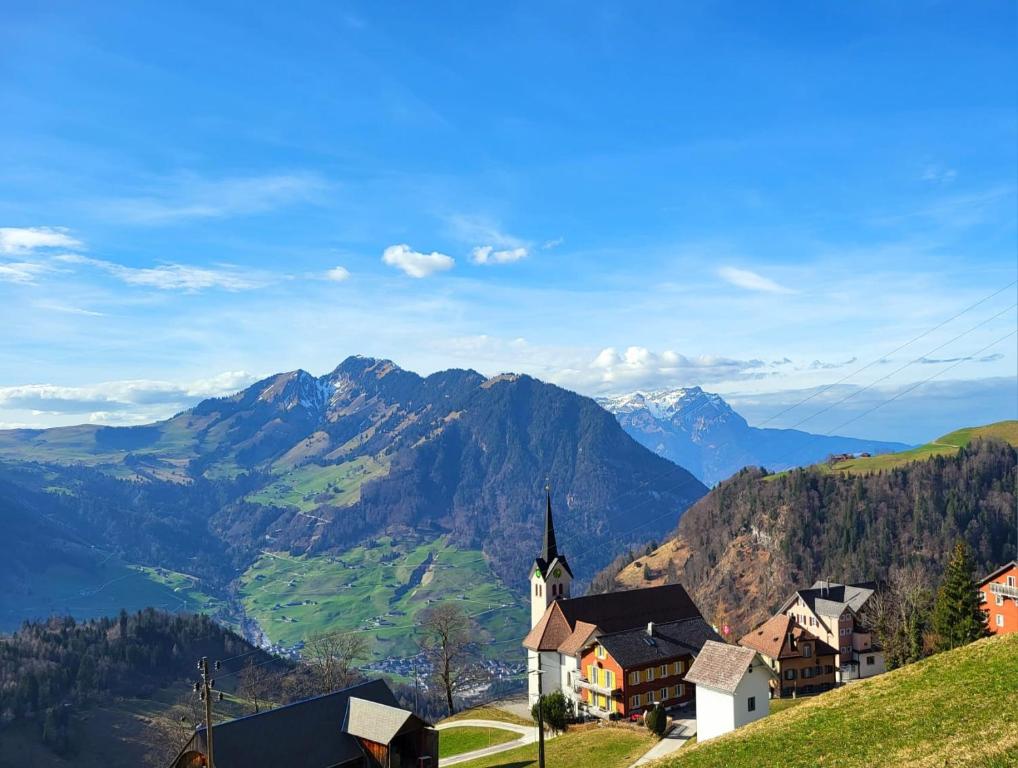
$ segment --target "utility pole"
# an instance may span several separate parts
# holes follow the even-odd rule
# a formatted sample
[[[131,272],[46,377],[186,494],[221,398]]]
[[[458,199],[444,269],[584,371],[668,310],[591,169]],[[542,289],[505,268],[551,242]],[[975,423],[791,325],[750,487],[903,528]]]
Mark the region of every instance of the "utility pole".
[[[194,691],[199,694],[200,698],[204,704],[206,736],[206,746],[208,762],[208,768],[214,768],[212,714],[212,696],[215,685],[215,679],[210,676],[208,658],[203,656],[196,665],[201,675],[201,680],[194,683]],[[214,670],[219,670],[222,666],[217,660],[214,664]],[[223,694],[218,691],[217,700],[223,701]]]
[[[537,704],[538,720],[538,768],[545,768],[544,732],[543,709],[543,691],[542,682],[543,670],[540,669],[540,656],[539,652],[537,657],[538,665],[538,669],[529,671],[529,674],[536,674],[538,677],[538,700]]]

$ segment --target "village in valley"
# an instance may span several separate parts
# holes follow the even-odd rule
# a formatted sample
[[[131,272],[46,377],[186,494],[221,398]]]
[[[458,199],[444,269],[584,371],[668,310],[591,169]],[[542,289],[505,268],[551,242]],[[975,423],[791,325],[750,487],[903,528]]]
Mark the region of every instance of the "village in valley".
[[[204,768],[212,765],[212,749],[220,766],[269,765],[281,759],[296,737],[315,747],[302,765],[425,768],[430,765],[496,766],[500,755],[536,748],[536,765],[572,765],[571,758],[547,759],[545,749],[591,729],[631,742],[634,766],[665,760],[691,742],[703,744],[739,730],[803,700],[821,703],[829,692],[852,687],[888,672],[888,661],[875,624],[886,621],[893,585],[864,582],[845,584],[821,579],[788,595],[774,615],[739,638],[708,622],[681,583],[573,596],[574,575],[566,553],[558,546],[550,492],[545,500],[543,538],[529,573],[531,628],[522,641],[526,662],[514,663],[511,648],[502,662],[463,653],[469,642],[453,637],[459,616],[446,612],[438,644],[409,659],[388,659],[363,666],[363,671],[412,678],[417,696],[431,692],[447,698],[449,716],[436,725],[403,706],[381,678],[329,693],[196,731],[168,768]],[[980,638],[1018,633],[1018,562],[1010,561],[973,584],[980,616],[963,616],[945,602],[943,611],[955,610],[959,647]],[[944,580],[965,579],[964,548],[960,546]],[[202,700],[214,701],[214,686],[202,682]],[[521,678],[527,682],[524,696],[512,694]],[[496,679],[509,684],[493,690]]]

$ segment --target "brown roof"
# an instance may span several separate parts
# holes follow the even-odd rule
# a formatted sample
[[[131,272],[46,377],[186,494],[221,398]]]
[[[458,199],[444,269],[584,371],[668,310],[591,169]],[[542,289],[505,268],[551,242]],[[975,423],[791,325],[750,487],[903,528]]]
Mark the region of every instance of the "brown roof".
[[[572,628],[564,616],[560,607],[561,601],[556,601],[549,606],[539,622],[535,625],[524,639],[523,644],[528,649],[538,651],[555,651],[572,633]]]
[[[691,683],[730,693],[734,692],[756,656],[756,651],[752,649],[713,641],[706,641],[702,649],[685,675],[685,681]]]
[[[814,656],[837,654],[837,651],[811,633],[794,620],[791,616],[784,614],[777,614],[741,638],[739,644],[757,651],[772,659],[800,658],[801,653],[798,649],[801,641],[805,640],[814,642]],[[788,642],[788,635],[790,631],[796,643],[796,648],[791,647]]]
[[[591,639],[598,629],[596,625],[583,621],[578,621],[573,631],[570,635],[558,648],[561,653],[575,656],[586,646],[587,642]]]
[[[531,650],[561,650],[560,646],[570,639],[579,622],[591,624],[604,633],[613,633],[645,626],[648,622],[663,623],[689,618],[702,618],[698,609],[682,585],[675,584],[640,589],[589,595],[576,598],[557,600],[549,606],[542,618],[524,639],[523,646]],[[573,638],[569,648],[577,641]]]

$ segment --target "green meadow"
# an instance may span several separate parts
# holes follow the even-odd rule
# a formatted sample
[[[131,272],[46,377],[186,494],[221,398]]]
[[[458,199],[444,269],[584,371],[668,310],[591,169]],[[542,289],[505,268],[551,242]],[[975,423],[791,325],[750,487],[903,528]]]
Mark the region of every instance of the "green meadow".
[[[381,536],[373,545],[355,547],[337,556],[295,557],[285,553],[267,551],[239,578],[238,593],[247,614],[257,622],[271,641],[289,646],[316,633],[341,630],[364,630],[369,638],[374,658],[416,653],[416,639],[412,627],[427,607],[440,600],[456,599],[481,627],[485,646],[493,657],[502,654],[508,643],[518,643],[521,628],[525,626],[527,613],[517,597],[497,580],[479,550],[460,550],[450,545],[447,538],[401,540]]]

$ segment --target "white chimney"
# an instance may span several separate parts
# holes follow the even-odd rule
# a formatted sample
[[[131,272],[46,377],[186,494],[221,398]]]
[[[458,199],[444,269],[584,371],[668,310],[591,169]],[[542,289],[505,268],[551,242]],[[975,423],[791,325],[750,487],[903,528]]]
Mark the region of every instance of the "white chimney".
[[[653,636],[654,628],[654,623],[652,622],[648,622],[646,630],[648,636]]]

